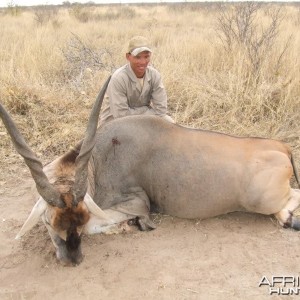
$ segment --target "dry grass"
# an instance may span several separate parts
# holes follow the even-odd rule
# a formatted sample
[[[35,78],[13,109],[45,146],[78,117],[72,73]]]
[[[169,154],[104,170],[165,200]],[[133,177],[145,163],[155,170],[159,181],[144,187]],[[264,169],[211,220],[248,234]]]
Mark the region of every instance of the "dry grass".
[[[43,13],[43,8],[19,11],[16,15],[3,10],[0,15],[0,88],[1,102],[9,109],[21,130],[35,151],[40,154],[45,163],[63,152],[82,137],[89,111],[101,85],[113,68],[125,64],[124,45],[131,36],[140,34],[150,37],[155,47],[153,63],[161,72],[168,93],[170,113],[178,123],[238,135],[251,135],[282,139],[292,145],[296,154],[296,160],[300,163],[300,64],[299,60],[300,38],[300,11],[298,6],[267,4],[257,10],[256,21],[258,25],[256,32],[258,36],[261,29],[269,26],[272,11],[281,8],[282,19],[277,28],[278,34],[262,54],[262,62],[259,68],[259,76],[253,70],[245,44],[235,42],[231,49],[226,48],[220,39],[216,29],[220,10],[216,5],[202,4],[179,5],[137,6],[76,6],[62,8]],[[16,161],[16,155],[1,123],[0,125],[0,160],[6,163]],[[235,6],[228,3],[221,11],[234,12]]]

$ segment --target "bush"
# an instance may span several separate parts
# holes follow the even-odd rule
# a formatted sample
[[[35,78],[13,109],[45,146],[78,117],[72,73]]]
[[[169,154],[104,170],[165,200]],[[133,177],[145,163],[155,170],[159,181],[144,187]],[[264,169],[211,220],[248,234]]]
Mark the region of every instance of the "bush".
[[[84,6],[79,4],[75,4],[74,6],[73,4],[69,10],[69,14],[77,20],[82,23],[87,23],[88,21],[93,19],[93,14],[90,10],[90,9]]]
[[[20,16],[22,12],[21,8],[12,1],[11,1],[9,2],[8,2],[7,6],[8,6],[6,10],[6,13],[12,16]]]
[[[38,25],[43,25],[47,23],[51,20],[56,21],[55,19],[57,15],[58,11],[58,8],[54,6],[50,6],[43,5],[39,6],[38,5],[35,9],[34,7],[34,18]]]
[[[245,55],[249,63],[250,72],[255,81],[259,81],[264,63],[266,63],[271,54],[275,49],[281,23],[283,21],[284,15],[281,7],[273,7],[267,10],[269,21],[267,25],[259,21],[259,13],[262,7],[261,3],[250,2],[233,5],[229,7],[227,6],[221,5],[219,9],[216,26],[216,33],[223,46],[225,51],[232,53],[237,53],[237,50],[241,50]],[[283,57],[286,53],[292,37],[289,37],[286,42],[284,47],[277,55],[274,71],[272,71],[276,74],[281,65]]]
[[[110,72],[115,68],[111,51],[109,49],[105,48],[98,50],[93,49],[93,47],[86,44],[81,40],[79,36],[73,34],[67,45],[62,51],[66,62],[66,66],[64,70],[65,76],[71,84],[71,85],[77,89],[79,89],[86,85],[89,77],[93,72],[103,70]]]

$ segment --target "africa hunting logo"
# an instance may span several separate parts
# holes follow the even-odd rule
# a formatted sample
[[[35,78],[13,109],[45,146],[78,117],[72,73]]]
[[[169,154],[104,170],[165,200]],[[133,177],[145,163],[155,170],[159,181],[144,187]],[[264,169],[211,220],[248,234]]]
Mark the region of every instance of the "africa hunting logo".
[[[258,286],[261,287],[265,286],[268,287],[268,291],[269,295],[299,295],[300,293],[300,277],[298,276],[272,276],[268,278],[267,276],[263,276],[260,281]]]

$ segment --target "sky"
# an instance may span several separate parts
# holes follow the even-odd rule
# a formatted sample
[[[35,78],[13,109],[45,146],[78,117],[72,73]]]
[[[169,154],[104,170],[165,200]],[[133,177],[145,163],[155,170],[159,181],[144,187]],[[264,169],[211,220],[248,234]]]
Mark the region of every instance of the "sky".
[[[170,2],[185,2],[185,0],[0,0],[0,7],[7,7],[9,3],[10,4],[21,6],[25,6],[46,5],[57,5],[61,4],[65,1],[69,1],[71,3],[77,2],[78,3],[86,3],[91,1],[95,3],[103,3],[101,4],[110,3],[149,3]],[[299,2],[300,0],[290,0],[292,1],[284,0],[270,0],[270,2],[272,1],[293,2]],[[187,0],[187,2],[213,1],[215,0]],[[248,1],[246,0],[239,0],[241,2]],[[268,2],[268,0],[261,0],[259,1],[264,1]],[[237,1],[238,0],[233,0],[233,1]]]
[[[144,3],[148,2],[149,3],[170,2],[184,2],[184,0],[0,0],[0,7],[7,7],[8,4],[13,3],[14,5],[23,6],[45,5],[57,5],[61,4],[65,1],[69,1],[71,3],[77,2],[78,3],[86,3],[90,2],[106,4],[104,3]],[[188,0],[192,3],[193,0]],[[196,3],[197,1],[194,0]]]
[[[45,5],[56,5],[63,4],[61,3],[65,1],[63,0],[0,0],[0,6],[2,7],[6,7],[8,4],[13,3],[14,5],[23,6]],[[101,0],[99,1],[95,0],[94,3],[109,3],[114,1],[116,0]],[[88,0],[77,0],[79,1],[73,0],[69,0],[70,3],[76,2],[81,3],[86,3],[90,1]],[[117,2],[120,3],[120,2],[121,1]]]
[[[0,7],[5,7],[9,4],[13,3],[13,5],[24,6],[45,5],[58,5],[65,1],[69,1],[71,3],[77,2],[78,3],[86,3],[91,1],[89,0],[0,0]],[[185,2],[185,0],[92,0],[92,2],[97,3],[129,3],[146,3],[173,2]],[[199,2],[196,0],[188,0],[188,2],[194,2],[192,1]],[[296,2],[300,1],[300,0],[293,0],[290,2]],[[211,1],[209,0],[199,0],[202,1]],[[282,0],[281,1],[285,2],[288,0]],[[240,0],[242,2],[247,0]]]

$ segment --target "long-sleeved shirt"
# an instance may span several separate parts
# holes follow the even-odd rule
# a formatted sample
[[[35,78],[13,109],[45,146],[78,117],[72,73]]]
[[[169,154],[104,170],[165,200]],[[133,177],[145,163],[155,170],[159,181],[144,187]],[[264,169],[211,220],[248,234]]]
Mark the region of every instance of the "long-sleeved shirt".
[[[143,83],[137,78],[130,66],[130,64],[127,64],[116,70],[112,76],[106,92],[103,104],[103,109],[100,116],[100,123],[104,123],[114,118],[118,118],[133,115],[155,115],[163,117],[167,114],[167,95],[159,73],[155,68],[148,66],[143,79]]]

